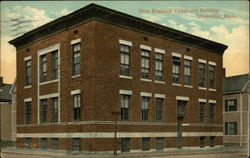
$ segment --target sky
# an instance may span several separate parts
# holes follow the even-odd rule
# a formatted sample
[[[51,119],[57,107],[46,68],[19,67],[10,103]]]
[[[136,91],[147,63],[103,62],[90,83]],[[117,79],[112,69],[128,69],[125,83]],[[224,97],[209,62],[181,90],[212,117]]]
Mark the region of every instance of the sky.
[[[0,76],[4,76],[4,83],[13,83],[16,75],[16,48],[7,42],[21,35],[22,34],[46,23],[77,10],[91,3],[94,3],[147,20],[169,27],[198,36],[224,44],[229,46],[225,52],[223,58],[223,65],[226,69],[226,76],[231,76],[248,73],[249,71],[249,1],[206,1],[201,1],[133,1],[65,1],[61,2],[57,1],[5,1],[1,2],[1,65],[0,63],[1,72]]]

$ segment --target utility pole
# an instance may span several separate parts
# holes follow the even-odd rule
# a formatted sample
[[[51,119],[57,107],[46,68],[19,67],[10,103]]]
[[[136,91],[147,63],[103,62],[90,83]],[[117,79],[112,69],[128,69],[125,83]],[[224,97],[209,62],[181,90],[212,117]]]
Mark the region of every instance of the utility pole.
[[[114,156],[117,156],[117,116],[121,115],[120,114],[120,112],[111,112],[113,113],[111,114],[115,116],[115,125],[114,130],[115,128],[114,133]]]

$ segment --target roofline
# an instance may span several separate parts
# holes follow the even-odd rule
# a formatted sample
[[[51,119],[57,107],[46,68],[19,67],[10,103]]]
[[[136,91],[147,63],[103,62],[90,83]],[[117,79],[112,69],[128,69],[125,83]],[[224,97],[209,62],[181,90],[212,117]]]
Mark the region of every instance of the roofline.
[[[45,36],[52,34],[57,31],[62,31],[66,30],[71,26],[77,25],[81,22],[88,20],[92,18],[100,18],[111,22],[115,19],[106,19],[110,16],[119,17],[123,20],[128,20],[130,23],[126,24],[122,23],[122,21],[115,21],[115,23],[123,25],[123,26],[128,25],[138,25],[141,23],[145,25],[145,28],[141,28],[141,30],[146,32],[155,34],[156,35],[162,32],[168,32],[161,36],[165,37],[169,36],[171,40],[172,39],[190,45],[194,45],[202,49],[207,48],[208,51],[223,55],[224,51],[227,49],[227,45],[222,44],[206,39],[193,35],[177,30],[155,23],[146,20],[124,13],[111,9],[98,5],[92,3],[71,13],[65,16],[59,18],[41,26],[28,32],[21,36],[9,41],[9,43],[14,45],[19,48],[32,42],[30,41],[39,40]],[[86,17],[81,17],[80,21],[76,24],[71,24],[69,21],[83,13],[87,13],[89,10],[90,15],[86,14]],[[106,13],[106,15],[101,15],[101,13],[95,12],[93,12],[97,10],[101,12],[101,11]],[[149,31],[150,27],[153,31]],[[181,41],[184,39],[188,39],[185,41]],[[174,37],[178,35],[178,38]],[[181,36],[183,39],[179,39]],[[131,24],[131,21],[134,23]]]
[[[13,95],[13,92],[16,85],[16,81],[17,79],[16,77],[13,83],[9,92],[9,94]]]

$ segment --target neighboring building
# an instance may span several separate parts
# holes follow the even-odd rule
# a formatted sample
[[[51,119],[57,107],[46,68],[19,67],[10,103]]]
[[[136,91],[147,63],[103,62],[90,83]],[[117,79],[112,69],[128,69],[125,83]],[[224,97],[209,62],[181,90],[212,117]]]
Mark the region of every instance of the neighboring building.
[[[0,145],[3,146],[8,146],[12,145],[15,141],[15,136],[12,135],[13,131],[15,127],[15,124],[13,124],[12,112],[13,110],[11,102],[11,96],[9,93],[12,85],[10,84],[5,84],[3,83],[3,79],[4,78],[0,77],[0,100],[1,124],[0,122],[1,131],[0,135],[1,141]]]
[[[92,4],[31,31],[9,42],[17,48],[17,79],[16,83],[17,93],[17,147],[31,147],[45,149],[91,152],[109,152],[115,150],[116,144],[119,152],[138,151],[151,151],[171,148],[216,146],[223,145],[222,102],[222,82],[223,76],[222,57],[227,46],[157,24],[94,4]],[[117,130],[117,143],[115,137],[115,130]],[[116,127],[116,118],[118,119]]]
[[[243,75],[228,77],[224,78],[223,89],[223,100],[224,106],[223,117],[224,131],[224,135],[223,139],[224,145],[241,146],[247,146],[248,132],[248,106],[249,102],[248,97],[249,78],[247,73]]]

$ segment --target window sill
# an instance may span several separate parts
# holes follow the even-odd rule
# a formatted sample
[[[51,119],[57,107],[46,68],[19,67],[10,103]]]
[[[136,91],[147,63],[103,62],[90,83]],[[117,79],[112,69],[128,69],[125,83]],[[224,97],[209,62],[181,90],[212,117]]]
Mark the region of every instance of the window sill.
[[[70,77],[73,78],[81,77],[81,74],[72,76]]]
[[[210,89],[209,87],[209,91],[216,91],[216,89]]]
[[[149,79],[145,79],[141,78],[141,81],[150,82],[151,82],[153,81]]]
[[[131,79],[132,79],[132,76],[119,75],[120,78]]]
[[[24,86],[24,89],[31,88],[33,86],[29,85],[28,86]]]
[[[166,84],[164,83],[166,82],[162,81],[155,80],[155,83]]]
[[[43,85],[55,82],[58,82],[58,79],[54,80],[53,80],[42,82],[40,82],[39,85]]]
[[[199,87],[199,90],[207,90],[207,88],[203,87]]]
[[[184,87],[189,88],[193,88],[193,86],[189,85],[184,85]]]
[[[183,85],[179,83],[172,83],[173,86],[177,86],[181,87]]]

